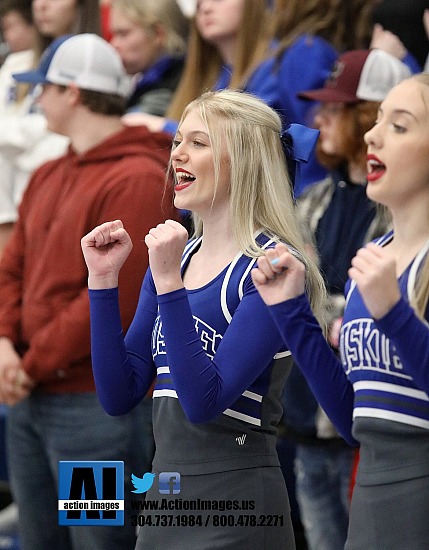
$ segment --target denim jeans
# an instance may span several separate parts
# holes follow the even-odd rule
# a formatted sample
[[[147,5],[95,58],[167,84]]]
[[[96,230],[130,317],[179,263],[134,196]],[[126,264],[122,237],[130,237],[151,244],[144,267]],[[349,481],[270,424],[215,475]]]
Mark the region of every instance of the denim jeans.
[[[131,524],[130,502],[131,498],[130,474],[135,470],[151,471],[143,456],[140,465],[133,461],[132,452],[143,447],[140,443],[136,444],[138,433],[136,420],[140,421],[141,409],[138,405],[132,412],[119,417],[110,417],[102,410],[95,393],[50,395],[35,393],[10,409],[7,420],[7,442],[10,480],[13,496],[19,507],[19,536],[22,550],[133,550],[136,541],[135,530]],[[58,527],[58,464],[60,460],[120,460],[125,462],[125,526],[84,526]]]
[[[343,550],[347,536],[349,509],[349,491],[354,453],[354,449],[346,447],[337,448],[313,446],[298,444],[296,450],[295,466],[296,484],[296,495],[309,550]]]

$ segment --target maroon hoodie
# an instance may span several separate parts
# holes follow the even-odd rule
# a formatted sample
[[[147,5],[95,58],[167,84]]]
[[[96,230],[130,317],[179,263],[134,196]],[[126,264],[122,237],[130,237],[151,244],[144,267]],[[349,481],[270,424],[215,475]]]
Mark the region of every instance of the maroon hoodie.
[[[38,384],[35,390],[54,393],[95,391],[90,360],[90,338],[89,305],[87,293],[87,270],[80,247],[80,239],[98,224],[121,218],[135,245],[120,273],[120,304],[124,330],[128,328],[134,314],[143,277],[148,265],[148,258],[144,238],[149,229],[168,218],[178,218],[172,207],[172,186],[165,186],[165,176],[170,152],[171,138],[165,133],[151,133],[143,126],[125,128],[80,156],[71,149],[62,157],[46,163],[34,173],[24,195],[19,211],[19,217],[0,263],[0,335],[10,338],[23,357],[23,368]]]

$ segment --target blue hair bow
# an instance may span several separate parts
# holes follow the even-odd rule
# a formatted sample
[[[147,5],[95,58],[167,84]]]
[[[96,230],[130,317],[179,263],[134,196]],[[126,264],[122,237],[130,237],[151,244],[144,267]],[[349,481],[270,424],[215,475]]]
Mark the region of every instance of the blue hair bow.
[[[280,135],[281,140],[286,158],[291,180],[293,184],[299,179],[299,172],[300,164],[308,162],[315,147],[320,133],[318,130],[299,124],[293,124],[289,125]]]

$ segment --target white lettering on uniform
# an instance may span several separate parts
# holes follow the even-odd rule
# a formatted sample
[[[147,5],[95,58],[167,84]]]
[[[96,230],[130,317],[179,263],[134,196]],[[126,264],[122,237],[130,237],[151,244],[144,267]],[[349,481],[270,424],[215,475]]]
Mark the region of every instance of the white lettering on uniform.
[[[342,329],[341,348],[341,354],[344,366],[347,374],[354,370],[370,369],[394,375],[405,376],[403,372],[403,366],[394,346],[387,337],[376,328],[373,321],[366,319],[361,320],[355,320],[344,325]]]

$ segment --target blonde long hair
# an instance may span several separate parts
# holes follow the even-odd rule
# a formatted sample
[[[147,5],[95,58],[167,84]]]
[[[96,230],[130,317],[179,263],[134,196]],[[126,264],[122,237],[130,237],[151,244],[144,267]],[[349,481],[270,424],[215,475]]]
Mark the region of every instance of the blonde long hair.
[[[188,103],[203,93],[213,88],[218,78],[223,62],[219,52],[215,47],[204,40],[200,34],[193,19],[191,24],[186,61],[182,77],[167,113],[167,117],[178,121]],[[237,43],[230,84],[230,88],[242,88],[254,68],[266,57],[270,40],[268,20],[269,13],[266,7],[266,0],[244,0],[242,20],[238,34]]]
[[[250,257],[260,257],[263,253],[254,236],[257,230],[261,230],[275,239],[289,244],[303,260],[307,268],[307,287],[310,300],[314,313],[321,319],[326,290],[323,280],[314,261],[308,256],[297,220],[291,192],[291,184],[280,138],[281,122],[279,115],[261,100],[250,94],[235,90],[224,90],[215,92],[207,92],[189,104],[184,111],[180,124],[191,110],[197,110],[208,129],[215,164],[215,190],[219,177],[222,143],[223,139],[229,154],[230,170],[230,198],[232,226],[235,239],[243,253]],[[202,220],[194,214],[194,228],[195,237],[201,235],[203,230]]]
[[[414,296],[411,301],[411,304],[420,318],[424,320],[427,306],[429,299],[429,253],[428,253],[420,270],[420,273],[418,278]],[[413,79],[420,83],[429,87],[429,73],[421,73],[411,77]],[[429,116],[429,104],[426,104],[427,110]]]

